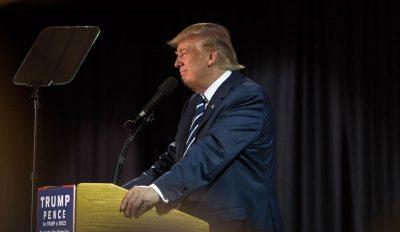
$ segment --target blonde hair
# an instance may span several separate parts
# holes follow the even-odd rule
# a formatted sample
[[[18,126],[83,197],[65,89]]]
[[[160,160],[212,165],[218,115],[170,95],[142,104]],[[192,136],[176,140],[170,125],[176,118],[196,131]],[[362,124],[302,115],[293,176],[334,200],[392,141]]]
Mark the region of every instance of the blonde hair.
[[[177,47],[180,42],[185,39],[189,37],[199,38],[201,42],[201,46],[204,48],[213,48],[217,51],[219,55],[217,59],[217,63],[222,69],[227,70],[239,70],[244,68],[245,66],[238,63],[235,51],[232,45],[231,39],[228,30],[224,27],[220,25],[212,23],[198,23],[187,27],[171,40],[166,43],[172,47]]]

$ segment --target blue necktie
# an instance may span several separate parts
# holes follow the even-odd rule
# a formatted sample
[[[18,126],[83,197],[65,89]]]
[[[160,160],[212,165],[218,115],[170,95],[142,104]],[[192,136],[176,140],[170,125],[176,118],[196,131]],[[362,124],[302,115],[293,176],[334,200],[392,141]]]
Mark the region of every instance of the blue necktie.
[[[202,94],[196,107],[196,109],[195,114],[192,121],[190,128],[188,137],[186,141],[186,148],[183,156],[185,156],[186,153],[195,140],[196,136],[196,132],[202,117],[204,113],[207,101],[203,95]]]

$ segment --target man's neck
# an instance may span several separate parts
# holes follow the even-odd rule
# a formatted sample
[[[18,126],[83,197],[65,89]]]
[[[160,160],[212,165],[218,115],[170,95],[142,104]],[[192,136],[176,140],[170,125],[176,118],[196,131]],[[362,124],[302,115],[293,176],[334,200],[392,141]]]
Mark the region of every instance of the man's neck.
[[[209,75],[208,76],[207,80],[204,85],[200,92],[198,93],[204,93],[218,78],[223,75],[223,73],[227,70],[217,69],[214,71]]]
[[[231,75],[232,71],[229,71],[227,70],[217,79],[213,82],[211,86],[210,85],[204,93],[203,92],[203,96],[209,101],[210,101],[215,93],[226,79]]]

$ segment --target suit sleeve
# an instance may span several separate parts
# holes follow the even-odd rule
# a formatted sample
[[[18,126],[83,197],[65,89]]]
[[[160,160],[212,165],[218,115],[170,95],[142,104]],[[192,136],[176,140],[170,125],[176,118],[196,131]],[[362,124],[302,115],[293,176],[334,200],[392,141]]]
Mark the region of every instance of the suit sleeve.
[[[149,185],[153,183],[153,181],[169,170],[174,163],[174,159],[176,152],[175,145],[175,141],[168,146],[167,152],[166,152],[159,156],[159,160],[155,162],[151,168],[144,172],[138,177],[126,183],[121,187],[128,189],[129,189],[136,185]]]
[[[270,109],[261,93],[244,93],[231,99],[225,98],[225,108],[220,114],[210,128],[208,132],[203,138],[196,141],[189,149],[184,158],[170,168],[172,169],[163,175],[154,182],[165,196],[171,202],[178,201],[212,182],[217,175],[226,167],[247,147],[258,138],[263,128],[264,122]]]

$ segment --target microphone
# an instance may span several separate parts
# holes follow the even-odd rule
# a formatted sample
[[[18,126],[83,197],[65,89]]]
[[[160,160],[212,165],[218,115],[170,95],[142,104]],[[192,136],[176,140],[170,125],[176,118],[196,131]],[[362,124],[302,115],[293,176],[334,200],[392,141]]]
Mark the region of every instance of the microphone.
[[[178,81],[174,78],[170,76],[158,87],[158,91],[154,94],[150,101],[147,102],[147,103],[140,112],[135,118],[134,120],[128,120],[124,123],[124,127],[132,131],[133,126],[140,120],[146,116],[150,113],[151,114],[155,106],[166,96],[167,96],[174,91],[173,90],[177,87],[178,83]]]

